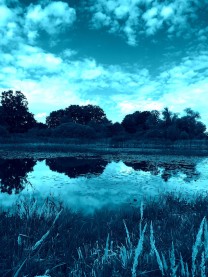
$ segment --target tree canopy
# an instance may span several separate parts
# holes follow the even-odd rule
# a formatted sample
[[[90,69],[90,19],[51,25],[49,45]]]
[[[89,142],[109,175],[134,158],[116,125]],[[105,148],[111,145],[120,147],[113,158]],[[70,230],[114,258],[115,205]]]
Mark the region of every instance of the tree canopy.
[[[0,115],[1,117],[0,122],[8,128],[9,132],[13,133],[17,132],[24,132],[31,128],[35,125],[36,120],[35,122],[34,115],[28,111],[28,104],[27,100],[25,96],[22,92],[18,91],[15,92],[11,90],[8,91],[6,91],[2,92],[1,99],[1,104]]]
[[[105,123],[109,122],[104,112],[99,106],[91,105],[82,106],[76,105],[70,105],[70,106],[63,110],[63,109],[51,112],[49,116],[46,118],[46,122],[49,127],[52,128],[56,127],[61,124],[71,122],[79,124],[86,125],[92,122],[97,123]]]

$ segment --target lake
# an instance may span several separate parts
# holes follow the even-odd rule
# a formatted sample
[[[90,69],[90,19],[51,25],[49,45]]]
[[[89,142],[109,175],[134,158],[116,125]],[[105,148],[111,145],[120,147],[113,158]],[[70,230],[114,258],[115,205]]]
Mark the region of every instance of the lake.
[[[50,197],[61,202],[67,207],[74,211],[80,211],[84,213],[92,213],[103,208],[116,209],[126,206],[136,206],[140,205],[141,201],[149,201],[170,193],[174,194],[189,201],[193,201],[199,195],[206,195],[208,191],[208,158],[204,157],[198,157],[138,155],[127,155],[120,158],[119,155],[110,158],[105,156],[84,156],[80,155],[75,157],[68,157],[40,159],[0,159],[0,203],[3,208],[7,208],[12,207],[19,199],[29,199],[33,197],[41,203],[45,198]]]

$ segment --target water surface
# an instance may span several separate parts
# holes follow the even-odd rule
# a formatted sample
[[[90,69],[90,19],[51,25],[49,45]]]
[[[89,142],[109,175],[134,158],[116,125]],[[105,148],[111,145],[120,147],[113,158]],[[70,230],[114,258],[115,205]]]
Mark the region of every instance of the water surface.
[[[34,196],[39,202],[43,201],[46,197],[51,197],[62,202],[66,206],[74,210],[80,210],[87,213],[106,207],[116,209],[124,205],[131,205],[135,206],[139,205],[141,201],[150,201],[154,198],[161,197],[169,192],[191,201],[200,195],[206,195],[208,190],[208,158],[199,158],[168,156],[149,156],[127,157],[120,160],[118,156],[116,159],[108,160],[101,157],[93,157],[89,158],[81,157],[58,158],[33,160],[35,159],[0,159],[0,202],[3,207],[10,207],[17,201],[22,198],[29,199]]]

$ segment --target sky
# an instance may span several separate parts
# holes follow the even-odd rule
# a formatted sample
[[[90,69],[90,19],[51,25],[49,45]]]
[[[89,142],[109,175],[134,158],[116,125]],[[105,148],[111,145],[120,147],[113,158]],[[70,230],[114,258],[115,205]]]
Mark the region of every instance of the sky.
[[[12,89],[22,91],[28,99],[30,112],[34,113],[37,120],[43,122],[52,111],[67,107],[73,104],[84,105],[91,104],[100,106],[112,122],[121,122],[125,115],[136,111],[151,110],[161,110],[167,106],[174,112],[182,113],[185,108],[189,107],[200,112],[203,121],[208,127],[208,0],[94,0],[38,1],[0,0],[0,87],[1,91]]]

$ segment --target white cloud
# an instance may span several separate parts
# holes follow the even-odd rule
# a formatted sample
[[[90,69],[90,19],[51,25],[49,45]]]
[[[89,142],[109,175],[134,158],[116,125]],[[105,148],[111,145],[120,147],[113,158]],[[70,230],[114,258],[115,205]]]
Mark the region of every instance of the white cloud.
[[[198,51],[188,53],[179,63],[173,66],[169,64],[154,78],[146,68],[141,68],[138,64],[132,65],[130,71],[128,67],[116,65],[112,66],[100,64],[91,58],[82,59],[76,58],[77,52],[71,49],[64,49],[57,55],[38,47],[36,39],[42,30],[53,36],[72,25],[75,19],[75,10],[71,8],[64,2],[49,2],[45,5],[41,4],[31,5],[26,9],[18,7],[18,2],[12,9],[5,1],[0,7],[0,26],[2,26],[0,34],[1,44],[8,47],[0,47],[0,64],[1,68],[0,75],[0,86],[2,90],[9,89],[22,90],[27,96],[31,110],[41,119],[52,110],[63,108],[71,104],[85,104],[90,103],[99,105],[104,108],[110,119],[120,120],[128,113],[138,110],[162,109],[165,105],[178,112],[191,105],[193,109],[199,110],[204,118],[208,122],[207,106],[208,100],[208,87],[207,83],[208,73],[207,59],[208,51]],[[185,1],[174,0],[171,4],[154,1],[134,0],[125,0],[107,1],[97,0],[96,4],[92,6],[93,20],[93,26],[99,28],[105,25],[111,33],[117,32],[126,36],[128,44],[133,45],[137,44],[138,34],[143,32],[147,35],[153,35],[166,25],[169,33],[178,32],[186,28],[190,20],[194,20],[192,7],[191,0]],[[203,28],[197,35],[202,42],[207,33],[207,28]],[[143,12],[140,5],[143,5]]]
[[[104,27],[108,27],[108,31],[125,37],[129,45],[137,45],[140,34],[152,35],[156,34],[161,29],[165,29],[169,35],[179,35],[184,31],[193,32],[191,25],[195,31],[196,25],[192,23],[197,19],[197,14],[202,8],[207,9],[206,0],[199,1],[197,0],[186,0],[188,1],[175,0],[170,3],[166,1],[162,2],[158,0],[147,1],[139,0],[117,0],[113,1],[109,0],[97,0],[91,2],[90,11],[92,15],[92,27],[98,29]]]
[[[12,12],[7,6],[3,5],[1,5],[0,8],[0,26],[1,28],[7,26],[7,25],[11,19],[12,17]]]
[[[174,66],[167,65],[165,70],[153,78],[147,68],[139,69],[138,65],[134,65],[131,69],[131,73],[127,67],[115,65],[111,66],[99,64],[93,59],[75,60],[70,59],[70,49],[68,49],[69,55],[68,59],[63,59],[61,55],[55,55],[42,50],[43,49],[22,44],[19,49],[14,50],[9,54],[0,52],[2,59],[0,63],[1,68],[0,77],[0,86],[2,90],[7,89],[16,89],[20,90],[26,94],[32,112],[36,114],[49,114],[50,111],[66,107],[71,104],[83,104],[90,103],[100,105],[106,112],[109,118],[115,120],[121,120],[127,114],[139,110],[144,110],[161,109],[168,105],[175,112],[180,112],[185,108],[190,106],[201,113],[204,121],[208,123],[207,103],[208,101],[208,86],[207,82],[208,74],[208,69],[207,60],[208,52],[203,51],[190,54],[183,58],[180,63]]]
[[[127,114],[139,110],[151,110],[155,109],[162,110],[166,105],[175,112],[181,113],[186,107],[190,107],[195,110],[200,112],[202,116],[202,120],[208,125],[208,115],[207,111],[208,93],[207,95],[208,87],[207,79],[208,77],[208,66],[206,62],[208,54],[208,52],[201,52],[196,55],[195,53],[182,59],[181,63],[173,67],[170,67],[169,70],[161,72],[154,80],[149,76],[144,83],[139,85],[136,91],[130,94],[123,96],[123,94],[119,94],[112,96],[112,100],[117,104],[116,110],[121,112],[122,115],[120,119]]]
[[[29,38],[33,38],[38,34],[34,33],[34,32],[39,29],[44,31],[51,35],[56,34],[65,29],[72,26],[76,19],[76,12],[74,8],[69,7],[69,5],[65,2],[57,1],[53,1],[55,2],[50,2],[49,4],[45,5],[38,4],[38,5],[31,4],[27,9],[27,11],[25,17],[25,28]],[[32,36],[31,34],[32,31]]]
[[[30,43],[34,43],[39,36],[41,31],[45,31],[47,33],[52,37],[69,28],[73,25],[76,19],[76,13],[75,9],[70,7],[66,2],[57,1],[53,1],[45,5],[41,4],[26,6],[20,5],[19,1],[7,1],[9,0],[0,2],[0,26],[1,30],[0,35],[1,46],[4,45],[8,46],[11,48],[20,43],[28,41]]]

